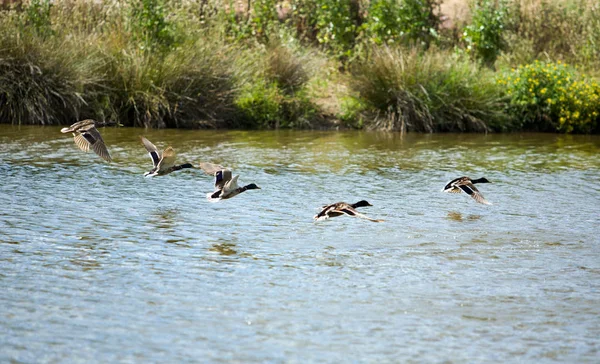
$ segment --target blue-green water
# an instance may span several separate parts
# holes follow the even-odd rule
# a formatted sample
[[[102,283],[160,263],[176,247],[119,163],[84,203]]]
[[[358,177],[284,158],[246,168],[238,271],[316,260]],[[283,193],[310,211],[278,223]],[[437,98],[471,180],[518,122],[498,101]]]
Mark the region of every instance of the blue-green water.
[[[0,127],[0,362],[447,362],[599,362],[600,346],[600,137],[541,134],[477,135],[406,135],[359,132],[323,132],[157,131],[123,128],[100,128],[114,161],[112,165],[78,150],[71,137],[60,133],[58,127]],[[171,145],[178,153],[178,162],[218,162],[240,174],[240,184],[254,182],[263,188],[217,203],[209,203],[204,196],[213,189],[213,180],[198,170],[183,170],[164,177],[144,178],[152,163],[137,136],[144,135],[161,148]],[[374,206],[359,209],[370,217],[387,220],[381,224],[343,216],[314,224],[312,217],[321,205],[339,201],[355,202],[364,198]],[[448,180],[464,175],[487,178],[494,183],[481,185],[480,190],[493,206],[482,206],[466,196],[439,192]]]

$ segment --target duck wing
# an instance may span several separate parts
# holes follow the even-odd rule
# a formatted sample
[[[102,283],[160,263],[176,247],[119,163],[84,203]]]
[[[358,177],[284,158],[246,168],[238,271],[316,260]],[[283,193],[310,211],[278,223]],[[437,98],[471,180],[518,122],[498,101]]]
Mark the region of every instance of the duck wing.
[[[227,169],[223,167],[223,166],[207,162],[201,162],[200,161],[199,166],[206,174],[213,176],[219,171]]]
[[[95,153],[106,161],[111,162],[112,160],[106,146],[100,133],[95,127],[92,127],[87,130],[83,131],[81,135],[89,142],[92,148]]]
[[[470,183],[465,183],[467,184],[462,184],[458,186],[458,187],[473,198],[473,199],[479,203],[485,204],[487,205],[491,205],[491,203],[487,201],[479,191],[474,185]]]
[[[321,211],[312,218],[316,220],[325,219],[326,219],[330,217],[333,217],[341,215],[342,213],[338,211],[335,210],[341,206],[345,204],[343,202],[339,202],[337,203],[322,206]]]
[[[221,169],[221,170],[216,171],[214,175],[215,177],[215,189],[218,190],[224,189],[226,185],[227,185],[232,182],[232,172],[229,170],[225,169]],[[236,181],[235,184],[237,189],[237,177],[240,177],[238,176],[235,177]]]
[[[470,183],[470,179],[467,177],[460,177],[452,180],[448,182],[445,186],[442,191],[444,192],[453,193],[460,193],[460,189],[458,188],[461,184],[466,183]]]
[[[239,177],[239,175],[237,175],[225,182],[221,190],[221,197],[224,197],[229,195],[238,189],[238,185],[237,181]],[[231,173],[230,170],[229,173]]]
[[[141,139],[153,162],[153,167],[157,167],[161,159],[161,156],[159,152],[157,147],[147,139],[141,135]]]
[[[90,148],[90,144],[81,133],[73,133],[74,137],[75,144],[79,147],[79,149],[85,152],[88,152]]]
[[[348,205],[349,206],[342,208],[344,209],[338,210],[350,216],[357,217],[368,220],[374,222],[382,222],[385,220],[375,219],[369,218],[369,217],[359,212],[355,209]]]
[[[162,156],[156,167],[157,167],[157,171],[163,171],[167,170],[175,165],[176,154],[174,150],[169,146],[163,151]]]
[[[80,128],[73,132],[75,144],[83,151],[88,152],[91,147],[94,152],[106,161],[111,162],[112,160],[99,131],[93,125],[89,125],[85,128]]]

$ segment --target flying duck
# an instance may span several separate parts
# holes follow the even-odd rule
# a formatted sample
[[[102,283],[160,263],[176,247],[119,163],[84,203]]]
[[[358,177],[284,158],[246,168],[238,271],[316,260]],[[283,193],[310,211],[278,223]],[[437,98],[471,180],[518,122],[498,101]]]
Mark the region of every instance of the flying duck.
[[[322,220],[346,214],[350,216],[362,218],[374,222],[382,222],[385,220],[376,219],[372,219],[363,214],[359,213],[355,208],[366,206],[373,206],[365,200],[362,200],[358,202],[353,204],[349,204],[344,202],[339,202],[329,205],[323,206],[322,210],[317,215],[313,216],[316,221]]]
[[[82,151],[87,152],[92,148],[95,153],[106,161],[111,162],[112,160],[99,131],[96,128],[96,122],[91,119],[87,119],[75,123],[70,126],[61,129],[61,133],[72,133],[74,137],[74,142]]]
[[[442,191],[449,193],[459,193],[463,191],[472,197],[476,201],[483,204],[490,205],[492,204],[487,201],[479,191],[473,184],[480,183],[492,183],[484,177],[477,179],[472,179],[468,177],[463,176],[452,180],[453,181],[448,182]]]
[[[243,186],[238,186],[238,182],[239,175],[233,176],[231,170],[225,168],[219,165],[205,162],[200,163],[200,168],[207,174],[215,176],[215,191],[207,194],[207,199],[212,202],[217,202],[217,201],[231,198],[247,190],[260,189],[257,185],[253,183]]]
[[[162,176],[184,168],[193,168],[193,165],[189,163],[179,165],[175,165],[175,161],[176,153],[170,146],[165,149],[161,155],[158,148],[142,135],[141,139],[153,162],[153,168],[144,174],[145,177]]]

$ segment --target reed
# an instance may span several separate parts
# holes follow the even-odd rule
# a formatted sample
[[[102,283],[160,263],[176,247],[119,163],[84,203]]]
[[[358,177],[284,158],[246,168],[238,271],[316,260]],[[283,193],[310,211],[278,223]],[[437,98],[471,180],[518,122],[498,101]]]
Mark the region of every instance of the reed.
[[[495,130],[508,121],[504,113],[504,103],[499,89],[490,78],[487,71],[481,69],[466,58],[437,50],[422,53],[412,49],[380,47],[372,50],[369,58],[357,64],[354,68],[351,86],[368,116],[364,120],[373,120],[365,124],[370,128],[390,130],[427,132],[442,131],[482,131]]]

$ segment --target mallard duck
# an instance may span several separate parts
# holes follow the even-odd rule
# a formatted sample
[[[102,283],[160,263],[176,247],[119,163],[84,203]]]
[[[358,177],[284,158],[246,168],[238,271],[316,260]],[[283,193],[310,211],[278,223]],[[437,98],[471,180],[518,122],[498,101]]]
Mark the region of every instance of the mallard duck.
[[[329,205],[323,206],[322,210],[318,214],[314,216],[314,219],[318,221],[321,220],[342,215],[345,214],[350,216],[362,218],[374,222],[382,222],[385,220],[376,219],[372,219],[363,214],[359,213],[355,208],[367,206],[372,206],[367,200],[362,200],[358,202],[353,204],[349,204],[344,202],[339,202]]]
[[[141,139],[153,162],[153,168],[144,174],[145,177],[162,176],[181,169],[188,168],[193,168],[193,165],[189,163],[179,165],[175,165],[175,161],[176,153],[170,146],[165,149],[161,155],[158,148],[142,135]]]
[[[487,201],[479,191],[473,184],[480,183],[492,183],[485,178],[473,179],[464,176],[451,180],[453,181],[448,182],[442,191],[449,193],[459,193],[463,191],[472,197],[476,201],[483,204],[490,205],[492,204]]]
[[[255,183],[253,183],[240,187],[237,182],[240,175],[232,176],[232,171],[219,165],[204,162],[200,163],[200,167],[205,173],[215,177],[215,191],[207,194],[207,199],[212,202],[231,198],[247,190],[260,189]]]
[[[62,133],[73,133],[75,143],[82,151],[88,152],[91,148],[95,153],[106,161],[111,162],[112,160],[99,131],[96,128],[97,123],[91,119],[87,119],[75,123],[68,127],[60,129]]]

